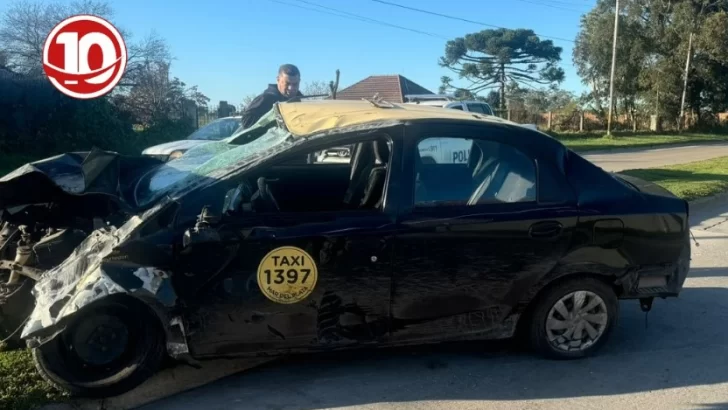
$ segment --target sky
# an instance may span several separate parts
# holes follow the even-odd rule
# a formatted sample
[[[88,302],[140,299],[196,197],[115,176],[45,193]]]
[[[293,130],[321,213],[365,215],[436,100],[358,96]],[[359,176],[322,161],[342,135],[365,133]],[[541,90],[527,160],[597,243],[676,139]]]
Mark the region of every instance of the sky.
[[[341,71],[339,90],[371,75],[400,74],[434,92],[439,88],[441,75],[458,76],[437,64],[443,54],[447,40],[490,27],[417,12],[379,3],[371,0],[109,0],[115,12],[114,23],[133,34],[132,41],[153,31],[167,40],[174,58],[170,73],[190,85],[195,85],[216,105],[221,99],[238,106],[248,94],[260,94],[269,83],[274,83],[278,67],[284,63],[295,63],[301,70],[302,83],[334,80],[336,68]],[[554,44],[563,48],[561,65],[567,76],[561,88],[577,92],[584,90],[572,62],[573,40],[578,32],[580,17],[594,6],[596,0],[387,0],[393,3],[506,28],[525,28],[534,30],[537,34],[570,40],[553,40]]]

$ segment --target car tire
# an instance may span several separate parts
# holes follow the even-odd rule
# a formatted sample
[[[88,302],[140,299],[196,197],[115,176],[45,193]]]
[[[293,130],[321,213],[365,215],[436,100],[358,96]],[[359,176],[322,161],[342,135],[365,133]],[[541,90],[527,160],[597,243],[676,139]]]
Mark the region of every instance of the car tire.
[[[164,331],[155,314],[141,302],[130,298],[124,298],[92,305],[76,313],[76,317],[59,335],[37,348],[32,349],[32,354],[36,367],[45,380],[58,389],[65,391],[74,396],[99,398],[117,396],[133,389],[157,372],[166,356]]]
[[[603,281],[590,277],[581,277],[574,279],[570,279],[547,288],[534,302],[533,308],[527,318],[526,338],[530,348],[548,358],[555,359],[577,359],[591,356],[603,346],[618,323],[619,307],[618,299],[613,289]],[[573,309],[578,302],[581,301],[581,309]]]

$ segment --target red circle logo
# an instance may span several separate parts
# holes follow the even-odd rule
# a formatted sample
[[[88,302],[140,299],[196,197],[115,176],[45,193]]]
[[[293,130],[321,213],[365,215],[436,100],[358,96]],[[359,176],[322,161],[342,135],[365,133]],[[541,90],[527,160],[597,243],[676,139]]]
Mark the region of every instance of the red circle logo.
[[[107,20],[93,15],[77,15],[65,19],[55,26],[46,39],[43,52],[43,64],[44,70],[50,81],[59,91],[71,97],[82,99],[91,99],[105,95],[115,87],[123,76],[127,63],[127,51],[125,43],[119,31]]]

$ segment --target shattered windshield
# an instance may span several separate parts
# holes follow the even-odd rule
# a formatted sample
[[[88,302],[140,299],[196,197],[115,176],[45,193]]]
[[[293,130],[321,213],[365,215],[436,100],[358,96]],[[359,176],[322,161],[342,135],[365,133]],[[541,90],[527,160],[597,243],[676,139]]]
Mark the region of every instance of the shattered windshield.
[[[144,207],[166,195],[171,194],[178,190],[207,178],[215,179],[220,177],[224,170],[233,165],[242,165],[253,158],[283,144],[290,144],[290,134],[284,129],[277,126],[275,113],[272,109],[254,125],[244,130],[239,130],[233,135],[220,141],[212,142],[192,148],[179,158],[168,162],[151,171],[141,178],[136,187],[134,196],[137,206]]]
[[[185,139],[192,140],[221,140],[230,136],[237,130],[240,125],[240,121],[235,118],[223,118],[211,122],[192,133]]]

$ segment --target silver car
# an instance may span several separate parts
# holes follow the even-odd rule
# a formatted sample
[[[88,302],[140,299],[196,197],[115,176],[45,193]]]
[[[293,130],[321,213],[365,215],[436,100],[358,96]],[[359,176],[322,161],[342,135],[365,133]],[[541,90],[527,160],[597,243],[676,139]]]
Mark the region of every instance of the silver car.
[[[184,139],[161,144],[146,148],[142,153],[143,155],[155,157],[166,161],[180,157],[187,151],[192,148],[213,141],[219,141],[232,135],[241,126],[241,116],[231,116],[217,119],[198,129]]]
[[[431,106],[436,106],[444,108],[454,109],[488,115],[495,115],[490,105],[482,101],[469,100],[467,101],[458,100],[451,96],[440,94],[410,94],[405,96],[406,104],[415,104]],[[537,130],[536,124],[518,124],[524,127]]]

